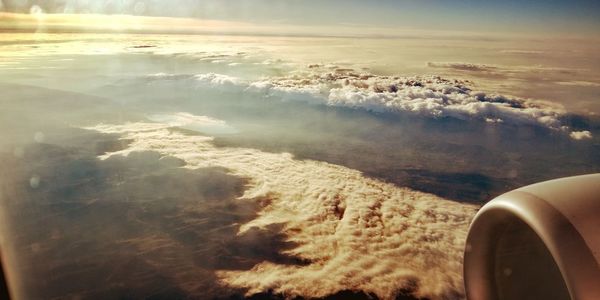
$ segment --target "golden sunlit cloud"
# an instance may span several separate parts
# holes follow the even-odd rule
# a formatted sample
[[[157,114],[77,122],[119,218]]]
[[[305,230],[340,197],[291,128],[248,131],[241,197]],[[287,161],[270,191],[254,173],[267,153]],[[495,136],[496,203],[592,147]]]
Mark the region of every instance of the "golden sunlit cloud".
[[[158,33],[167,31],[176,33],[228,32],[245,32],[254,30],[258,27],[249,23],[226,21],[163,17],[148,17],[125,15],[76,14],[45,14],[38,6],[33,6],[30,14],[0,13],[0,30],[7,31],[30,32],[137,32]]]
[[[221,34],[299,36],[329,36],[352,37],[398,37],[421,38],[445,38],[480,39],[484,37],[479,34],[460,31],[450,31],[424,30],[407,27],[396,27],[392,28],[348,23],[333,25],[307,25],[273,24],[208,19],[146,16],[93,14],[45,13],[41,7],[33,5],[29,14],[0,12],[0,32],[9,32],[64,33],[146,33],[169,34]]]

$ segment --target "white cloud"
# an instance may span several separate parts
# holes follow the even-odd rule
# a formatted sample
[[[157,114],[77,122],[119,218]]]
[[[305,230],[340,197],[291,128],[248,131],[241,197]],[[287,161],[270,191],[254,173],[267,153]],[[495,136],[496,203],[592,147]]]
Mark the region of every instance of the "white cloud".
[[[545,101],[515,97],[472,90],[473,83],[468,80],[451,80],[436,76],[417,76],[413,77],[383,76],[356,72],[351,69],[343,69],[314,65],[305,72],[298,72],[285,77],[266,78],[259,81],[249,81],[226,75],[211,73],[195,75],[194,78],[202,84],[207,84],[228,91],[265,94],[263,96],[276,98],[286,101],[302,101],[314,103],[355,108],[376,112],[407,112],[428,117],[450,117],[466,120],[472,119],[492,123],[501,123],[509,125],[534,125],[570,133],[569,128],[563,125],[561,120],[567,112],[562,105]]]
[[[217,273],[222,282],[228,286],[249,289],[249,293],[271,291],[291,296],[318,297],[349,289],[374,293],[383,299],[393,299],[399,289],[418,283],[417,295],[434,299],[443,299],[449,295],[463,294],[462,271],[462,258],[467,229],[477,207],[443,199],[433,195],[402,188],[363,176],[360,172],[340,166],[309,160],[296,160],[288,153],[268,153],[254,149],[214,147],[211,137],[186,135],[167,129],[172,125],[156,123],[129,123],[122,125],[100,125],[90,128],[101,132],[122,134],[123,138],[132,140],[127,149],[102,156],[125,155],[134,151],[153,151],[183,159],[189,168],[197,168],[219,166],[229,169],[232,174],[250,179],[248,188],[240,201],[262,199],[263,207],[257,218],[241,226],[242,233],[254,226],[265,226],[271,224],[284,224],[284,232],[296,246],[285,253],[310,261],[310,265],[289,265],[264,262],[247,271],[222,270]]]
[[[553,129],[561,129],[560,117],[565,114],[564,108],[557,104],[546,102],[481,92],[470,90],[471,81],[450,80],[435,76],[425,77],[403,77],[381,76],[344,70],[309,74],[270,79],[262,82],[252,83],[251,87],[285,98],[318,100],[329,105],[359,108],[377,112],[410,112],[432,117],[442,117],[447,116],[462,119],[476,119],[484,121],[490,119],[516,125],[528,124],[542,126]]]
[[[182,74],[173,74],[161,72],[157,73],[149,74],[146,76],[148,79],[161,80],[169,80],[167,79],[173,80],[182,79],[186,79],[190,78],[190,75]]]
[[[570,133],[570,137],[575,140],[579,140],[590,139],[592,138],[592,135],[590,131],[574,131]]]
[[[167,124],[169,125],[201,132],[208,134],[228,134],[235,133],[238,131],[229,125],[224,121],[205,116],[197,116],[183,112],[171,114],[156,114],[147,116],[147,118],[153,121]]]
[[[210,73],[205,74],[199,74],[194,76],[199,82],[217,86],[234,86],[242,84],[238,78],[226,75],[220,74]]]

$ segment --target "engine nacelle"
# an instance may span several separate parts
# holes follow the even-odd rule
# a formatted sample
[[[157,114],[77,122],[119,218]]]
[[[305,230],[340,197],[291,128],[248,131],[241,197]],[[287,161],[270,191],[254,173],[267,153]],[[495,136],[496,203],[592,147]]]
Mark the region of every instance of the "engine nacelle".
[[[464,275],[467,300],[551,300],[555,299],[592,300],[600,300],[600,173],[566,178],[548,181],[524,187],[499,196],[482,207],[472,222],[467,239],[464,260]]]

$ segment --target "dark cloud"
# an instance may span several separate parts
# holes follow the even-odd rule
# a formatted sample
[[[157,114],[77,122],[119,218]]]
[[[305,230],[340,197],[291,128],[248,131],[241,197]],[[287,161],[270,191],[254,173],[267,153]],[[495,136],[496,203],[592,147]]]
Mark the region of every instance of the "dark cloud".
[[[164,157],[152,152],[133,153],[127,157],[115,157],[102,161],[96,160],[94,148],[116,148],[102,134],[87,139],[86,144],[101,144],[88,148],[66,148],[50,144],[38,144],[25,147],[22,159],[14,160],[12,153],[2,153],[2,166],[3,208],[10,212],[9,224],[14,230],[10,237],[18,253],[18,268],[12,271],[20,275],[21,295],[29,299],[76,297],[99,299],[135,298],[178,299],[233,296],[242,292],[221,287],[214,274],[215,269],[247,270],[259,262],[270,261],[286,264],[304,264],[304,261],[282,254],[282,250],[292,247],[281,232],[281,226],[274,225],[261,229],[253,228],[238,237],[239,226],[255,217],[259,201],[242,201],[237,199],[244,190],[245,179],[228,175],[224,168],[211,168],[192,170],[181,168],[183,162],[179,159]],[[33,175],[39,178],[39,184],[31,186],[30,179]]]
[[[494,71],[498,67],[481,64],[463,63],[446,63],[432,62],[428,62],[427,65],[433,68],[445,68],[465,71],[486,72]]]

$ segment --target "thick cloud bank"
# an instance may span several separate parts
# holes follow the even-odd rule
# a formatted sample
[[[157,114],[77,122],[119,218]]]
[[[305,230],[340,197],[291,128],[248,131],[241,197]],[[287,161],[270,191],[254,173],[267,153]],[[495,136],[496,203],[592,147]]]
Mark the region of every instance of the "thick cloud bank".
[[[561,122],[561,118],[566,112],[560,105],[539,101],[486,93],[472,90],[472,82],[464,80],[450,80],[436,76],[419,77],[378,76],[366,73],[358,73],[348,69],[337,69],[329,72],[317,72],[300,76],[295,75],[290,77],[271,79],[267,81],[253,83],[252,87],[289,98],[295,95],[308,94],[322,100],[329,105],[361,108],[376,112],[409,112],[432,117],[451,117],[461,119],[475,119],[490,122],[501,122],[513,125],[539,125],[550,129],[569,131]],[[475,68],[477,67],[468,65],[463,68]]]
[[[432,195],[398,187],[365,177],[360,172],[340,166],[309,160],[296,160],[288,153],[268,153],[253,149],[214,147],[211,137],[187,134],[162,123],[131,123],[123,125],[99,125],[91,129],[106,133],[121,134],[123,139],[131,140],[128,149],[106,154],[103,158],[128,154],[138,151],[154,151],[184,160],[187,168],[224,167],[237,176],[249,177],[249,185],[240,202],[259,198],[262,208],[257,217],[240,227],[240,234],[256,228],[279,224],[291,243],[297,246],[282,253],[308,261],[307,265],[295,265],[263,262],[246,271],[218,271],[222,283],[231,287],[248,289],[248,295],[269,291],[290,296],[321,297],[343,290],[361,290],[390,300],[403,291],[409,290],[417,296],[439,299],[460,298],[463,293],[462,272],[462,257],[468,224],[477,207],[446,200]]]
[[[358,72],[351,69],[343,69],[333,66],[311,65],[309,71],[296,73],[285,77],[273,77],[258,81],[248,81],[225,75],[211,73],[197,75],[193,77],[201,85],[219,86],[226,90],[236,90],[246,92],[255,92],[286,101],[297,100],[329,105],[362,109],[375,112],[406,112],[433,118],[449,117],[465,120],[475,120],[493,123],[503,123],[507,125],[527,125],[540,126],[553,130],[562,131],[576,139],[571,129],[562,122],[567,112],[561,105],[548,102],[488,93],[474,90],[472,81],[466,80],[451,80],[436,76],[418,76],[412,77],[382,76]],[[484,67],[475,65],[461,65],[460,68],[479,69]]]

